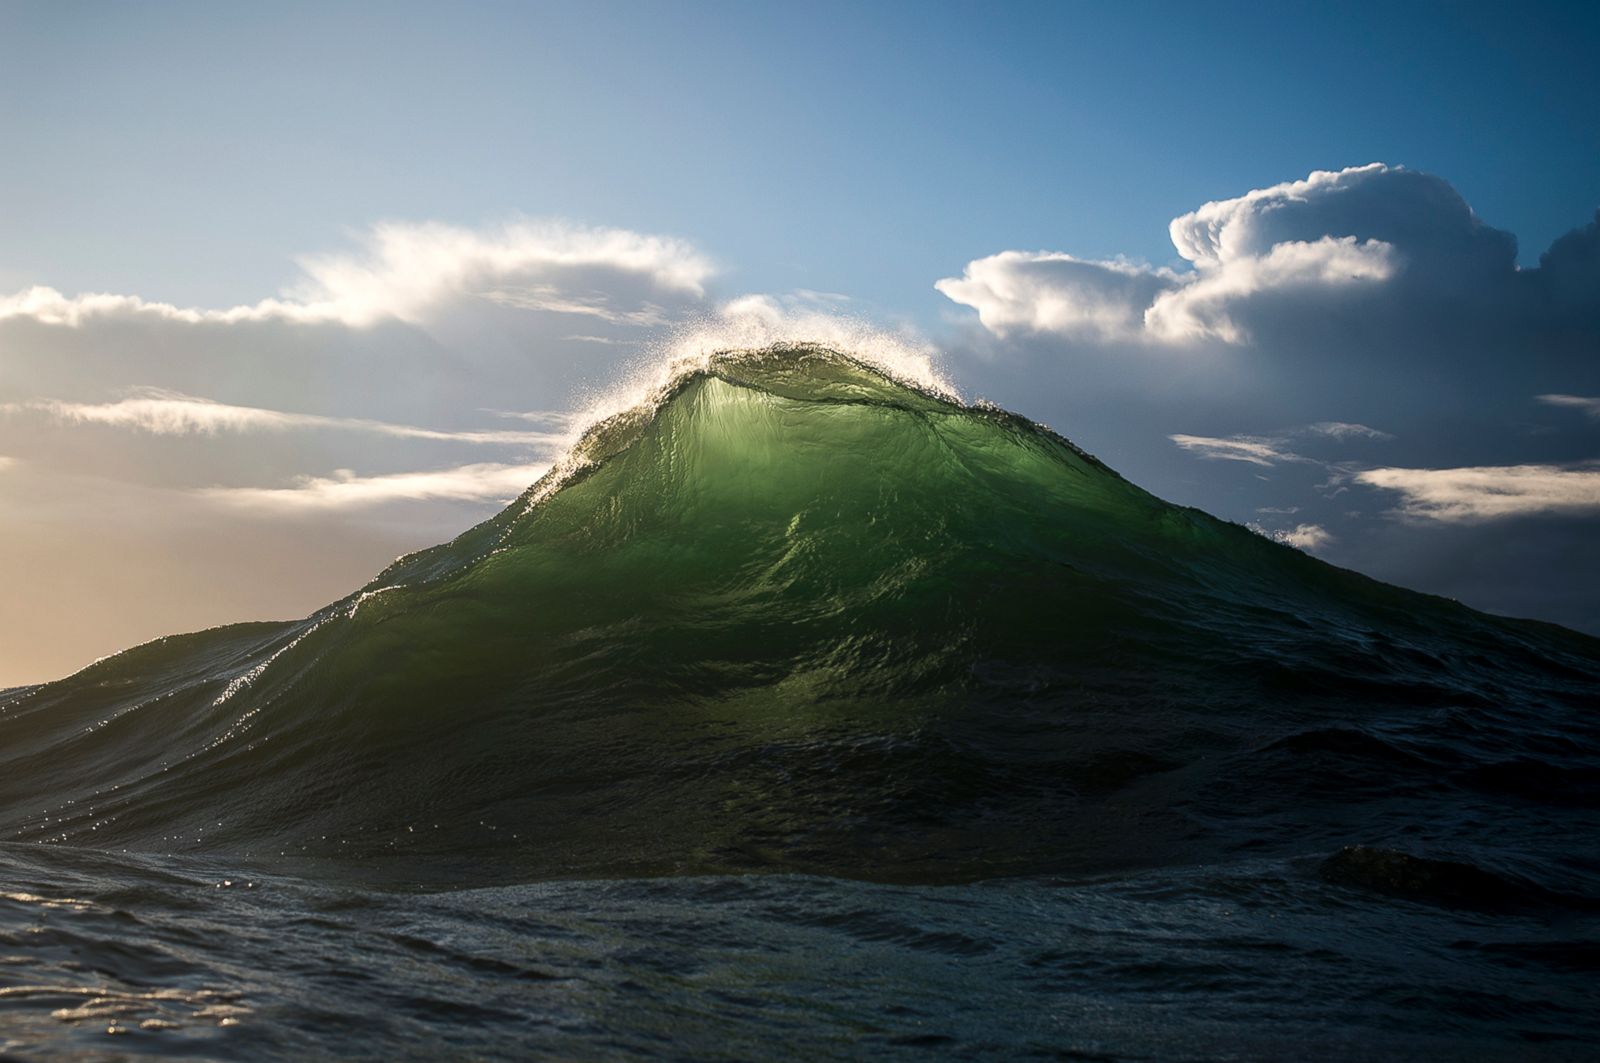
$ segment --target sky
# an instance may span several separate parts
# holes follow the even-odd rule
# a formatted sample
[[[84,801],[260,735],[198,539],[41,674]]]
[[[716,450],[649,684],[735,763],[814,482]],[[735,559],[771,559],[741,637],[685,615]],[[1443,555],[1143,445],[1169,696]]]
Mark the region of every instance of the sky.
[[[709,325],[746,337],[862,336],[871,327],[928,352],[957,387],[1046,422],[1156,494],[1253,526],[1333,562],[1486,609],[1600,630],[1600,88],[1600,7],[1570,5],[808,4],[101,4],[0,2],[0,687],[56,677],[136,641],[235,620],[299,616],[357,587],[397,554],[452,536],[512,498],[554,458],[585,404],[672,338]]]

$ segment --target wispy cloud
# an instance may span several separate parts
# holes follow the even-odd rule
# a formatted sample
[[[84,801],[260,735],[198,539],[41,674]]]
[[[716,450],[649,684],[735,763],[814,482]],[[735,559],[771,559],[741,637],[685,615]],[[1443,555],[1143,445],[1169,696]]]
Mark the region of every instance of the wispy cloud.
[[[1536,397],[1538,402],[1557,407],[1577,409],[1592,418],[1600,419],[1600,396],[1583,396],[1564,394],[1541,394]]]
[[[1269,437],[1235,436],[1231,437],[1211,437],[1181,434],[1173,434],[1168,438],[1180,447],[1204,459],[1240,461],[1264,467],[1270,467],[1281,462],[1300,462],[1308,460],[1283,448],[1283,440]]]
[[[562,336],[562,341],[587,343],[605,346],[637,346],[640,342],[636,340],[628,340],[596,335],[578,334]]]
[[[1392,434],[1358,423],[1331,421],[1325,421],[1308,425],[1304,431],[1309,434],[1333,438],[1341,441],[1351,439],[1366,439],[1376,441],[1387,441],[1395,438]]]
[[[530,410],[526,411],[506,410],[484,407],[480,411],[496,417],[549,426],[563,432],[571,432],[583,419],[583,413],[559,410]]]
[[[36,286],[0,299],[0,319],[22,317],[70,328],[99,317],[150,317],[191,324],[225,324],[269,320],[366,326],[387,319],[416,322],[440,302],[464,296],[480,296],[523,308],[586,315],[629,324],[659,322],[662,308],[649,301],[625,307],[595,284],[596,277],[628,278],[650,290],[699,300],[715,267],[687,241],[618,229],[580,226],[560,221],[530,221],[474,230],[434,223],[384,222],[366,231],[356,252],[305,256],[297,260],[303,276],[278,297],[224,309],[185,308],[132,295],[95,293],[67,296],[52,287]]]
[[[477,463],[439,470],[411,472],[362,477],[349,470],[340,470],[330,477],[299,477],[291,486],[275,488],[249,487],[220,487],[200,489],[200,496],[235,506],[284,511],[300,511],[363,507],[398,501],[511,501],[550,469],[549,463],[523,464]]]
[[[1053,333],[1092,340],[1111,341],[1135,338],[1143,331],[1145,312],[1161,295],[1187,284],[1186,277],[1166,269],[1156,269],[1125,259],[1099,261],[1082,259],[1062,252],[1009,250],[968,263],[961,277],[937,280],[934,288],[954,302],[975,308],[984,327],[1001,337],[1019,333]]]
[[[497,304],[518,309],[595,317],[608,323],[644,327],[659,326],[667,321],[666,309],[656,304],[647,302],[633,310],[622,310],[614,307],[610,296],[602,292],[564,292],[556,285],[528,285],[515,288],[503,288],[477,293],[482,298]]]
[[[349,431],[409,439],[476,444],[557,447],[570,441],[564,433],[514,430],[438,430],[368,419],[325,416],[227,404],[174,392],[144,388],[127,398],[111,403],[75,403],[56,400],[37,400],[0,405],[0,410],[10,415],[36,413],[60,422],[105,425],[160,435],[215,435],[219,433],[268,432],[315,429]]]
[[[1600,465],[1574,466],[1536,465],[1491,466],[1436,469],[1378,468],[1355,473],[1355,480],[1381,489],[1399,492],[1402,498],[1398,512],[1406,517],[1452,523],[1466,523],[1540,514],[1571,514],[1600,511]]]
[[[1281,463],[1303,463],[1339,468],[1325,461],[1302,455],[1289,448],[1293,440],[1312,438],[1333,439],[1342,442],[1354,439],[1386,441],[1394,438],[1390,434],[1362,424],[1346,422],[1324,421],[1269,435],[1239,434],[1223,437],[1174,434],[1167,437],[1175,444],[1203,459],[1237,461],[1267,467]]]

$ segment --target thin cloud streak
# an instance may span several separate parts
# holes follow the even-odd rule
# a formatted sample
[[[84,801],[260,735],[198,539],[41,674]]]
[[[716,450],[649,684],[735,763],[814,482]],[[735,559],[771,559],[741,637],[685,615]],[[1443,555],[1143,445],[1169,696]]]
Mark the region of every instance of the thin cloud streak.
[[[278,511],[316,511],[365,507],[401,501],[510,502],[549,470],[550,462],[530,464],[477,463],[444,469],[362,477],[344,469],[329,477],[299,477],[293,486],[277,488],[245,487],[200,488],[196,493],[202,497],[228,505]]]
[[[506,410],[484,407],[480,411],[502,419],[518,420],[530,423],[555,426],[570,434],[582,421],[582,414],[578,412],[559,410],[534,410],[524,411]]]
[[[210,435],[258,431],[275,432],[318,429],[360,432],[398,438],[486,445],[509,445],[559,447],[571,442],[568,434],[553,432],[490,430],[445,431],[368,419],[324,416],[234,405],[158,389],[139,389],[135,396],[109,403],[75,403],[56,400],[35,400],[0,405],[0,411],[10,415],[37,413],[62,423],[107,425],[161,436]]]
[[[645,303],[638,310],[624,311],[613,309],[604,293],[566,293],[554,285],[532,285],[518,288],[505,288],[476,293],[479,297],[502,306],[521,310],[595,317],[610,324],[644,327],[653,327],[665,324],[668,320],[666,310],[655,303]]]
[[[1180,447],[1203,459],[1237,461],[1267,467],[1282,463],[1302,463],[1340,469],[1346,466],[1301,455],[1287,448],[1291,439],[1320,438],[1344,442],[1355,439],[1383,442],[1395,438],[1390,434],[1360,423],[1324,421],[1270,435],[1251,435],[1241,434],[1225,437],[1214,437],[1184,434],[1168,435],[1169,439]]]
[[[1379,430],[1363,424],[1337,421],[1325,421],[1309,425],[1304,431],[1310,434],[1328,437],[1341,441],[1352,439],[1367,439],[1380,442],[1393,440],[1395,437],[1390,433]]]
[[[1309,460],[1281,448],[1281,441],[1268,438],[1239,436],[1225,438],[1178,434],[1167,437],[1175,444],[1203,459],[1240,461],[1264,467],[1271,467],[1280,462],[1300,462]]]
[[[1541,394],[1536,397],[1537,401],[1551,406],[1576,409],[1593,418],[1600,419],[1600,396],[1583,396],[1564,394]]]
[[[603,336],[583,334],[574,334],[561,337],[562,341],[587,343],[604,346],[639,346],[640,340],[629,340]]]

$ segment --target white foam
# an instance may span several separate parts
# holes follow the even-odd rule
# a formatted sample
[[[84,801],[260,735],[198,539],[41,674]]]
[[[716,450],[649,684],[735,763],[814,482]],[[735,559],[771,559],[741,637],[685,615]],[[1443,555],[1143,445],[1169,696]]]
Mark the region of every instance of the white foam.
[[[958,391],[936,364],[937,348],[910,331],[889,331],[862,318],[787,304],[769,296],[753,295],[727,302],[714,314],[687,322],[645,346],[642,354],[617,381],[592,393],[568,422],[570,435],[565,452],[527,502],[528,510],[539,504],[588,463],[575,446],[596,425],[621,415],[657,407],[684,377],[712,369],[720,357],[784,346],[813,346],[831,349],[866,364],[895,381],[954,402],[963,402]]]

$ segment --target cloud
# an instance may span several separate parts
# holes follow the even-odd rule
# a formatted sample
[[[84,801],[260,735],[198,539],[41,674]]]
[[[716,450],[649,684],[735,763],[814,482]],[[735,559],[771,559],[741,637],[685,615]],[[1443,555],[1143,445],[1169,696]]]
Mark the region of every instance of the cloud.
[[[278,297],[224,309],[185,308],[132,295],[93,293],[69,297],[50,287],[34,286],[0,299],[0,319],[27,318],[46,324],[77,328],[95,318],[145,318],[192,324],[279,320],[295,323],[336,323],[360,328],[388,319],[416,323],[445,301],[476,296],[516,307],[602,318],[607,321],[654,324],[662,320],[660,306],[646,298],[635,298],[629,306],[617,306],[618,278],[632,282],[633,294],[701,298],[714,268],[709,259],[683,240],[611,228],[586,227],[558,221],[528,221],[475,230],[435,223],[383,222],[361,235],[357,251],[304,256],[297,261],[302,275]]]
[[[1264,292],[1305,296],[1335,292],[1350,284],[1387,280],[1395,271],[1394,248],[1386,243],[1370,240],[1358,243],[1355,237],[1325,237],[1309,242],[1294,241],[1277,244],[1264,254],[1201,264],[1180,286],[1157,297],[1144,312],[1143,323],[1150,338],[1171,343],[1213,338],[1228,343],[1243,343],[1252,338],[1249,326],[1236,310]]]
[[[525,431],[485,430],[444,431],[361,418],[323,416],[227,404],[159,389],[142,388],[132,397],[109,403],[76,403],[57,400],[36,400],[0,404],[0,411],[9,414],[40,413],[60,422],[105,425],[160,435],[214,435],[222,432],[285,431],[311,429],[328,429],[359,432],[397,438],[490,445],[561,446],[571,442],[565,433]]]
[[[1323,421],[1271,435],[1255,435],[1239,434],[1223,437],[1216,437],[1187,434],[1173,434],[1166,437],[1181,448],[1203,459],[1239,461],[1265,467],[1287,462],[1326,465],[1323,461],[1297,453],[1288,447],[1293,439],[1322,438],[1342,442],[1354,439],[1386,441],[1394,438],[1389,434],[1362,424],[1333,421]]]
[[[1591,464],[1576,466],[1536,465],[1486,466],[1436,469],[1376,468],[1355,473],[1356,481],[1403,495],[1398,512],[1405,517],[1451,523],[1475,522],[1542,514],[1575,514],[1600,511],[1600,467]]]
[[[1175,444],[1203,459],[1240,461],[1264,467],[1270,467],[1280,462],[1298,462],[1308,460],[1283,448],[1281,440],[1265,437],[1236,436],[1232,437],[1210,437],[1180,434],[1167,436]]]
[[[485,408],[480,412],[488,413],[498,418],[524,421],[530,423],[547,425],[560,430],[566,437],[570,437],[580,415],[571,411],[559,410],[532,410],[522,411]]]
[[[573,334],[560,337],[566,341],[595,344],[605,346],[634,346],[639,341],[623,340],[611,337],[583,334]]]
[[[1544,297],[1557,307],[1575,306],[1595,316],[1600,290],[1600,209],[1597,209],[1592,220],[1557,239],[1541,256],[1539,269],[1535,271]]]
[[[612,324],[642,327],[659,326],[668,320],[666,310],[657,304],[647,302],[632,310],[619,310],[612,307],[608,296],[600,292],[568,294],[555,285],[541,284],[508,289],[499,289],[477,293],[480,297],[497,304],[515,309],[590,316]],[[586,337],[592,343],[594,337]]]
[[[1186,271],[1150,267],[1125,260],[1093,261],[1054,251],[1005,251],[968,263],[962,277],[939,280],[934,287],[957,303],[976,309],[983,327],[1001,337],[1021,332],[1150,344],[1189,345],[1208,340],[1236,346],[1256,339],[1256,320],[1292,305],[1297,314],[1323,315],[1401,285],[1419,291],[1458,291],[1465,285],[1515,282],[1515,237],[1483,224],[1448,183],[1435,176],[1375,163],[1336,171],[1326,171],[1203,205],[1170,221],[1169,235]],[[1598,236],[1563,249],[1545,272],[1588,277]]]
[[[975,308],[984,327],[1001,338],[1018,332],[1053,333],[1095,340],[1120,340],[1137,336],[1143,329],[1145,312],[1159,296],[1183,286],[1185,279],[1166,269],[1154,269],[1125,260],[1092,261],[1057,252],[1006,251],[968,263],[962,277],[937,280],[934,288],[955,302]]]
[[[1474,268],[1496,271],[1515,267],[1516,241],[1511,235],[1483,224],[1450,184],[1437,176],[1377,163],[1335,171],[1315,171],[1306,178],[1259,189],[1234,198],[1210,202],[1171,221],[1168,232],[1179,254],[1202,270],[1257,259],[1286,244],[1318,242],[1327,237],[1348,237],[1385,244],[1412,261],[1455,266],[1468,261]]]
[[[1176,251],[1192,268],[1186,272],[1140,265],[1127,260],[1089,261],[1058,252],[1007,251],[968,263],[962,277],[939,280],[934,287],[953,301],[975,308],[984,327],[1001,336],[1020,331],[1102,339],[1178,343],[1207,339],[1239,344],[1250,339],[1250,328],[1236,311],[1265,294],[1336,295],[1344,288],[1389,280],[1399,268],[1403,257],[1393,241],[1350,228],[1362,219],[1349,201],[1371,199],[1368,188],[1375,180],[1413,184],[1420,175],[1375,164],[1343,171],[1314,173],[1308,179],[1254,191],[1235,199],[1209,203],[1172,221],[1169,230]],[[1409,238],[1406,227],[1380,226],[1375,228]]]
[[[1308,425],[1305,430],[1310,434],[1327,437],[1342,441],[1350,439],[1366,439],[1376,441],[1389,441],[1395,437],[1391,434],[1362,424],[1336,421],[1325,421]]]
[[[1553,406],[1576,409],[1590,417],[1600,419],[1600,397],[1559,394],[1543,394],[1536,396],[1538,402]]]
[[[550,462],[529,464],[478,463],[437,470],[361,477],[346,469],[327,477],[299,477],[291,487],[217,487],[200,489],[195,493],[207,499],[238,506],[286,511],[322,510],[372,506],[397,501],[509,502],[548,471]]]

